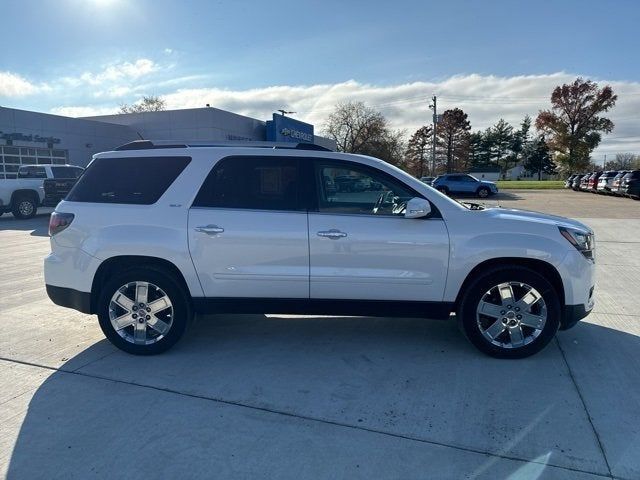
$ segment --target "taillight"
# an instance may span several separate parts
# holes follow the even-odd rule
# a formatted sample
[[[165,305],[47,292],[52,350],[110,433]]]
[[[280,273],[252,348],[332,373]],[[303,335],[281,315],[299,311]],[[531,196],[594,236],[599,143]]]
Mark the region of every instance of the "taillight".
[[[49,225],[49,235],[52,236],[66,229],[72,222],[74,218],[74,214],[68,213],[56,212],[54,211],[51,215]]]

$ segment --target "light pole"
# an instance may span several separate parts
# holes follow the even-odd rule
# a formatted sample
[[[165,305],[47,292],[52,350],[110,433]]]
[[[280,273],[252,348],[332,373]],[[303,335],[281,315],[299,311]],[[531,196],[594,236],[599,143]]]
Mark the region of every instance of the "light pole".
[[[433,128],[432,151],[432,164],[431,175],[435,177],[436,163],[436,136],[437,114],[437,98],[434,94],[432,98],[432,104],[428,107],[433,110]]]

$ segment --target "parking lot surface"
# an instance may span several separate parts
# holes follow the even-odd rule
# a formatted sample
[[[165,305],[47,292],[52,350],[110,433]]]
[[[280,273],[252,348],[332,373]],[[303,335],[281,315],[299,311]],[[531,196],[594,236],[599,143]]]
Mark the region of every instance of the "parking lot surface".
[[[0,223],[0,476],[19,478],[163,478],[555,478],[559,479],[640,478],[640,201],[566,191],[509,191],[485,202],[505,207],[538,210],[577,218],[593,228],[597,236],[596,310],[575,328],[558,334],[557,340],[536,356],[516,361],[497,360],[482,355],[460,335],[454,322],[417,319],[270,315],[217,315],[199,318],[187,336],[169,352],[157,357],[133,357],[113,348],[103,337],[94,317],[52,305],[45,294],[41,260],[49,251],[46,213],[26,222],[4,215]]]

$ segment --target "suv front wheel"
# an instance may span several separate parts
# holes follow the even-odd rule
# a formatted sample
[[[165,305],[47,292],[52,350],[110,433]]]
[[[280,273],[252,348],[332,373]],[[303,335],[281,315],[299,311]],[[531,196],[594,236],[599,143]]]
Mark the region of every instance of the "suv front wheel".
[[[489,188],[485,187],[480,187],[477,191],[477,193],[478,197],[483,198],[485,198],[489,196],[491,192],[490,192]]]
[[[171,274],[163,270],[149,267],[138,267],[115,273],[102,287],[98,304],[98,315],[100,327],[105,335],[115,346],[128,353],[140,355],[151,355],[163,352],[170,348],[182,337],[192,316],[192,312],[184,290]]]
[[[516,266],[491,268],[474,279],[466,290],[457,313],[459,323],[464,333],[474,346],[488,355],[499,358],[523,358],[534,354],[543,349],[551,340],[559,329],[561,310],[559,296],[552,284],[539,274],[525,267]]]

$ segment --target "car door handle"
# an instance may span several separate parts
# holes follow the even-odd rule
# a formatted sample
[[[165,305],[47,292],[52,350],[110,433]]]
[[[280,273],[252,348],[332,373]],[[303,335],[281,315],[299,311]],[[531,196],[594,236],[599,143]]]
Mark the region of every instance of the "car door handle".
[[[336,240],[342,238],[347,237],[347,233],[341,231],[336,229],[330,229],[332,230],[322,231],[318,231],[317,234],[318,236],[323,237],[329,238],[333,240]]]
[[[207,234],[208,235],[213,235],[221,233],[223,233],[225,229],[216,225],[204,225],[206,226],[201,226],[195,227],[195,231]]]

